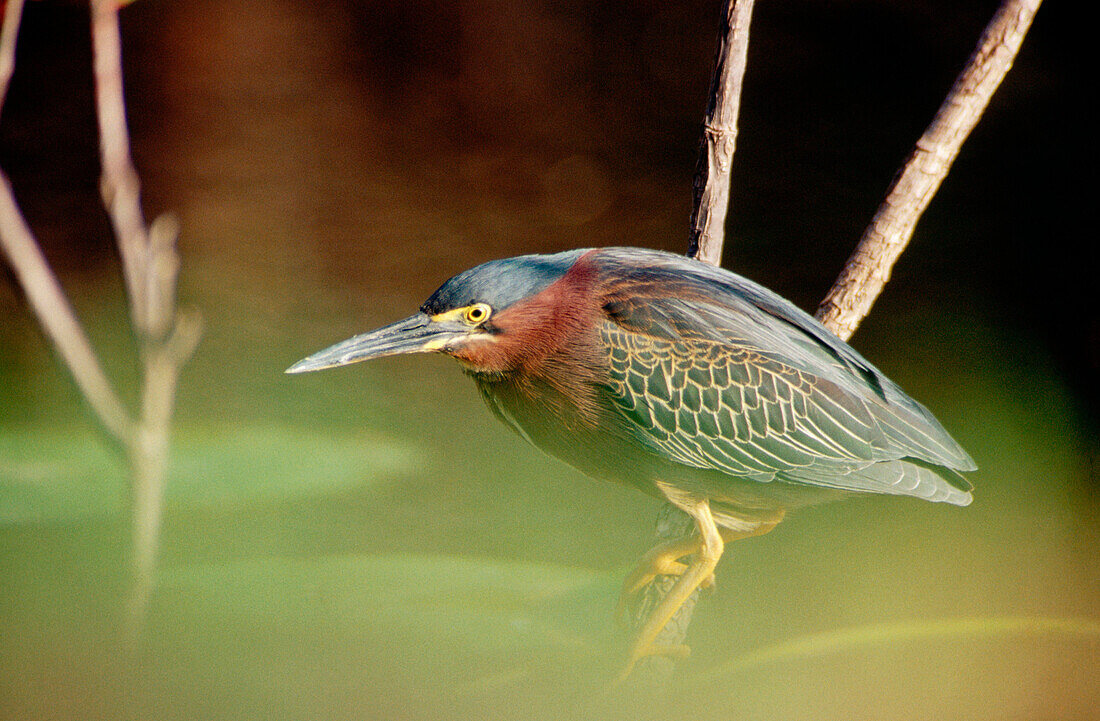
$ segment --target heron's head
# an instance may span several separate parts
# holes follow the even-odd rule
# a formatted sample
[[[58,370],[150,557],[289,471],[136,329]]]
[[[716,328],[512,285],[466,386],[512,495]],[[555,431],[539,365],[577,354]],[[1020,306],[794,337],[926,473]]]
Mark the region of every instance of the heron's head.
[[[453,356],[473,371],[505,371],[556,328],[566,329],[558,321],[578,299],[570,298],[571,286],[556,292],[547,292],[560,281],[586,251],[582,249],[550,255],[526,255],[484,263],[450,278],[422,304],[418,312],[407,318],[338,343],[300,361],[288,369],[288,373],[308,372],[391,355],[427,352],[439,352]]]

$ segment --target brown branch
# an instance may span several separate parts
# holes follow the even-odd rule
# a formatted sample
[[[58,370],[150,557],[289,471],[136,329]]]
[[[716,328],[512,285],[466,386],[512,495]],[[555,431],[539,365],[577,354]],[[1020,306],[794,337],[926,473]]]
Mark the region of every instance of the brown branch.
[[[97,418],[112,437],[123,445],[132,434],[133,422],[114,390],[57,279],[51,270],[20,210],[6,175],[0,170],[0,245],[22,288],[31,307]],[[22,0],[11,0],[6,4],[0,38],[0,110],[3,105],[14,69],[17,38],[23,4]]]
[[[140,183],[130,155],[130,140],[125,118],[118,6],[113,0],[92,0],[93,67],[102,169],[101,190],[119,247],[132,322],[138,342],[142,371],[140,412],[136,421],[128,414],[103,371],[86,336],[21,213],[7,178],[0,171],[0,244],[33,309],[97,417],[124,450],[130,468],[133,541],[133,586],[129,601],[128,630],[134,639],[142,624],[153,581],[168,462],[169,430],[180,369],[194,352],[201,330],[198,314],[178,312],[175,299],[179,262],[176,245],[179,228],[173,218],[161,217],[147,229],[140,203]],[[23,0],[11,0],[6,6],[0,40],[0,109],[6,96],[14,68],[17,35]]]
[[[844,340],[851,336],[888,280],[892,266],[905,247],[918,220],[950,168],[960,146],[980,118],[991,97],[1012,64],[1041,0],[1006,0],[984,32],[967,65],[892,186],[886,198],[847,265],[819,309],[818,318]],[[695,180],[695,205],[692,217],[692,233],[688,255],[715,265],[720,264],[729,194],[729,172],[734,150],[741,83],[744,72],[751,2],[731,0],[726,17]],[[635,629],[642,627],[649,612],[674,585],[675,577],[659,576],[643,589],[631,617]],[[638,665],[631,690],[644,690],[650,683],[662,688],[673,670],[673,660],[654,657]],[[672,647],[684,642],[696,599],[694,595],[658,638],[659,645]],[[688,516],[669,506],[661,510],[657,535],[662,541],[693,531]]]
[[[153,586],[168,459],[168,436],[179,372],[198,342],[202,327],[196,313],[180,315],[176,308],[176,283],[180,264],[176,247],[178,224],[170,218],[160,218],[148,229],[141,207],[139,178],[131,158],[123,88],[121,35],[116,0],[93,0],[91,24],[96,107],[99,131],[102,176],[101,192],[118,242],[131,313],[142,362],[141,414],[128,448],[132,480],[133,558],[134,583],[129,604],[129,629],[132,637],[139,631]]]
[[[710,87],[710,97],[704,123],[699,155],[693,183],[694,198],[688,256],[717,266],[721,264],[725,223],[729,202],[732,159],[735,151],[742,84],[746,67],[749,32],[753,0],[730,0],[722,20],[716,64]]]
[[[818,309],[817,318],[845,341],[852,335],[889,279],[894,264],[906,247],[918,221],[950,169],[962,144],[981,117],[993,94],[1012,65],[1041,0],[1005,0],[983,33],[977,47],[926,131],[919,140],[838,279]]]

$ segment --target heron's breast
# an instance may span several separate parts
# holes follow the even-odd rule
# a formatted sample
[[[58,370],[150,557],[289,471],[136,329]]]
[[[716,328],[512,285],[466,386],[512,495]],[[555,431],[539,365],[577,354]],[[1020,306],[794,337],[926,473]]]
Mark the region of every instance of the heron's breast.
[[[489,407],[497,418],[534,446],[594,477],[636,485],[645,485],[645,479],[651,476],[646,470],[646,454],[627,438],[620,415],[599,398],[598,389],[585,390],[590,396],[578,403],[578,393],[570,390],[568,394],[550,384],[534,379],[496,381],[483,377],[474,376],[479,388]]]

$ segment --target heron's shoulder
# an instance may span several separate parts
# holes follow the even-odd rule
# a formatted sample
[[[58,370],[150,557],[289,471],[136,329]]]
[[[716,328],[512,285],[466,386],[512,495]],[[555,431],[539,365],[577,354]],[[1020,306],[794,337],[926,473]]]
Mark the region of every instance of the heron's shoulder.
[[[751,340],[759,335],[762,341],[783,344],[793,338],[808,339],[830,354],[852,360],[858,365],[867,363],[862,357],[811,316],[786,299],[763,286],[731,271],[667,252],[633,248],[604,248],[584,256],[584,260],[598,266],[605,301],[626,320],[636,312],[641,327],[657,311],[664,315],[682,320],[678,328],[684,332],[706,333],[718,330],[718,339],[724,336],[721,331],[739,330]]]

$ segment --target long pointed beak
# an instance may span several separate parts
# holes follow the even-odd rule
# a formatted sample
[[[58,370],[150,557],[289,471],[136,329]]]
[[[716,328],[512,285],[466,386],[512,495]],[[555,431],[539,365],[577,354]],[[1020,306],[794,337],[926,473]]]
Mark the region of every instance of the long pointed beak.
[[[335,367],[370,359],[393,355],[442,350],[448,342],[466,334],[466,329],[458,323],[443,321],[434,321],[423,312],[367,333],[358,335],[305,358],[287,369],[286,373],[294,374]]]

